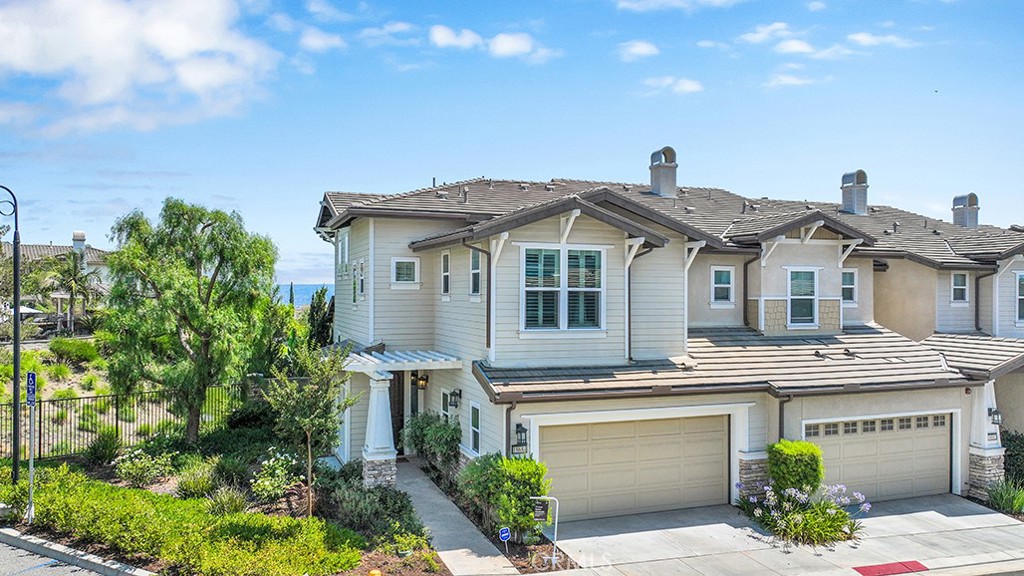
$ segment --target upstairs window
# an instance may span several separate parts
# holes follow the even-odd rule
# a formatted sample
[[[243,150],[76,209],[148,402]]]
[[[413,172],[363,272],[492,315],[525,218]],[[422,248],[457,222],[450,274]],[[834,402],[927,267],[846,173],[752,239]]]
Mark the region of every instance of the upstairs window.
[[[480,252],[471,249],[470,254],[470,295],[480,295],[481,291],[481,283]]]
[[[441,284],[440,288],[442,296],[449,296],[451,287],[450,282],[450,251],[444,251],[441,255]]]
[[[797,327],[811,327],[817,325],[817,270],[799,269],[790,269],[789,274],[788,324]]]
[[[712,308],[734,308],[734,267],[728,266],[711,266],[711,304]]]
[[[968,303],[968,275],[965,273],[953,273],[951,276],[951,302],[956,303],[964,304]]]
[[[1024,273],[1017,273],[1017,322],[1024,322]]]
[[[603,327],[604,290],[603,283],[603,250],[545,248],[524,249],[523,262],[523,330],[545,329],[552,330],[599,329]]]
[[[341,270],[343,275],[348,274],[349,262],[349,238],[348,229],[344,229],[336,233],[336,265],[337,269]]]
[[[841,281],[842,303],[847,306],[855,306],[857,302],[857,269],[843,269],[841,273]]]
[[[419,280],[420,272],[420,259],[417,257],[397,257],[391,259],[391,289],[418,289],[420,284]]]

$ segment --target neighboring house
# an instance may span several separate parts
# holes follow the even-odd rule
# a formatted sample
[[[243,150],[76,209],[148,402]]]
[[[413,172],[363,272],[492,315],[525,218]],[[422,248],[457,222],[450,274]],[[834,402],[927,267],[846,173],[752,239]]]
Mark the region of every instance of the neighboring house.
[[[353,346],[348,393],[362,393],[366,400],[351,408],[344,421],[339,458],[362,458],[367,483],[392,482],[404,419],[428,410],[460,422],[464,460],[486,453],[529,454],[546,462],[565,520],[731,502],[762,487],[766,479],[765,445],[780,438],[812,440],[823,447],[829,481],[844,483],[876,500],[948,492],[978,495],[1001,464],[999,432],[988,415],[995,405],[985,379],[956,370],[934,349],[880,325],[875,310],[885,265],[927,259],[931,247],[901,240],[916,222],[907,212],[867,205],[867,175],[860,170],[843,176],[842,202],[821,204],[745,198],[721,189],[677,187],[675,151],[667,147],[652,154],[650,185],[564,180],[525,182],[481,178],[392,195],[325,193],[315,230],[335,247],[336,299],[334,334],[339,343]],[[894,213],[906,221],[892,231]]]

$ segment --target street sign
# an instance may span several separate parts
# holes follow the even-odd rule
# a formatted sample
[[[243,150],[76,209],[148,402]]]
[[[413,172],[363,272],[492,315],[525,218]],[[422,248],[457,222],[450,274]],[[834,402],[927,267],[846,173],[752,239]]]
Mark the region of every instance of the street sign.
[[[511,533],[510,528],[504,527],[499,529],[499,539],[503,542],[507,542],[511,537]]]
[[[37,390],[36,385],[36,373],[31,371],[26,373],[27,388],[26,393],[28,406],[35,406],[36,400],[36,394]]]
[[[533,514],[535,522],[547,522],[549,506],[549,502],[544,500],[539,500],[534,502]]]

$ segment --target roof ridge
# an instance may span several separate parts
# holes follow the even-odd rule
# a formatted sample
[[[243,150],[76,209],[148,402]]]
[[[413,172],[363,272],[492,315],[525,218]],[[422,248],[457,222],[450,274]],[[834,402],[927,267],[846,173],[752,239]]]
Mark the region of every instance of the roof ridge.
[[[393,194],[386,194],[380,195],[368,202],[363,202],[352,205],[367,206],[395,199],[404,198],[429,192],[435,192],[454,186],[459,186],[481,182],[488,179],[484,176],[448,183],[415,189],[410,191]]]

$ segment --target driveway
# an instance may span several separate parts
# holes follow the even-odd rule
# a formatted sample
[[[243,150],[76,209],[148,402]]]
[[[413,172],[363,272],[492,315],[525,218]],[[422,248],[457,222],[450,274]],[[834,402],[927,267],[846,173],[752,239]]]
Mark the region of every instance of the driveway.
[[[857,575],[853,568],[904,562],[941,573],[988,574],[1024,568],[1024,524],[955,495],[942,495],[877,503],[863,520],[864,530],[861,541],[839,544],[832,548],[793,547],[787,550],[773,545],[755,525],[729,505],[565,523],[559,526],[559,548],[587,569],[562,573],[580,576],[598,576],[773,574]]]

